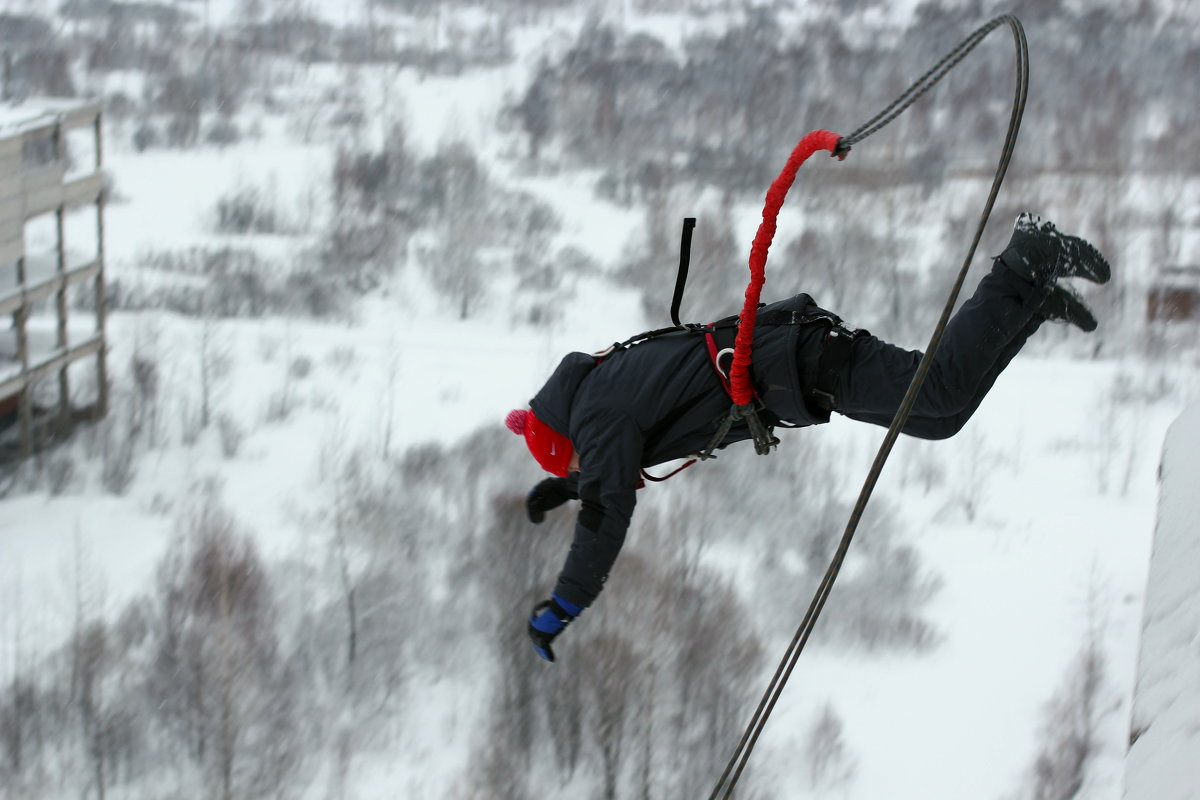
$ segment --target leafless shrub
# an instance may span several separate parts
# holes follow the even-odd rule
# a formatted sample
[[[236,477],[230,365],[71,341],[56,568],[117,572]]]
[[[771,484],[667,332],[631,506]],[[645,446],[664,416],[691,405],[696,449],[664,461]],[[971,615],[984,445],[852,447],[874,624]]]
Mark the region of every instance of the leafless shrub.
[[[222,116],[209,125],[204,137],[207,143],[225,147],[236,144],[242,140],[242,132],[240,128],[233,120],[226,116]]]
[[[77,475],[74,460],[65,447],[59,447],[48,455],[45,462],[45,472],[50,496],[59,496],[63,494],[74,485]]]
[[[114,279],[109,286],[109,308],[123,310],[166,309],[194,317],[260,317],[270,313],[284,313],[318,317],[341,316],[347,311],[348,297],[344,276],[303,258],[286,268],[261,256],[251,248],[197,248],[181,251],[158,251],[142,256],[140,266],[144,269],[192,279],[143,281],[135,276]]]
[[[200,402],[200,415],[199,424],[202,429],[207,429],[215,416],[232,368],[231,344],[226,334],[218,328],[217,323],[210,317],[205,317],[201,322],[200,328],[196,341],[197,348],[196,361]]]
[[[814,721],[807,734],[805,748],[810,784],[814,790],[822,791],[841,786],[853,778],[856,767],[853,757],[848,753],[843,736],[843,722],[828,702]]]
[[[286,421],[297,407],[298,403],[294,393],[290,388],[286,386],[275,391],[269,396],[264,414],[265,421],[269,423],[277,423]]]
[[[331,349],[326,358],[327,362],[331,365],[334,370],[343,376],[355,365],[358,360],[357,351],[352,347],[342,346]]]
[[[245,430],[228,413],[222,413],[217,416],[216,424],[220,440],[222,455],[228,459],[236,457],[240,450],[246,434]]]
[[[1097,641],[1091,638],[1078,653],[1060,689],[1045,707],[1041,744],[1031,772],[1029,797],[1033,800],[1071,800],[1079,796],[1087,776],[1087,769],[1099,749],[1098,732],[1100,719],[1103,715],[1102,698],[1106,675],[1106,661]]]
[[[158,722],[172,735],[181,756],[198,769],[209,792],[226,798],[252,796],[281,791],[298,765],[294,692],[295,682],[282,655],[276,635],[277,609],[270,580],[253,543],[238,531],[236,522],[219,502],[219,488],[211,482],[198,486],[181,523],[180,535],[160,567],[151,631],[156,653],[148,689]]]
[[[140,429],[140,423],[136,405],[127,391],[110,390],[110,410],[108,415],[97,424],[97,433],[99,442],[101,462],[101,482],[106,491],[118,495],[124,494],[130,487],[136,475],[136,458]]]
[[[215,211],[215,227],[217,232],[231,234],[264,233],[269,234],[280,232],[280,216],[273,199],[265,196],[261,188],[251,185],[242,185],[218,199]]]
[[[293,379],[298,380],[302,380],[306,378],[311,374],[313,366],[312,358],[304,355],[295,357],[289,366],[289,376]]]
[[[1106,712],[1105,695],[1108,690],[1107,660],[1102,648],[1101,628],[1093,605],[1086,638],[1068,669],[1060,687],[1044,708],[1038,751],[1030,771],[1027,790],[1023,795],[1031,800],[1068,800],[1083,797],[1089,769],[1100,748],[1099,726]]]

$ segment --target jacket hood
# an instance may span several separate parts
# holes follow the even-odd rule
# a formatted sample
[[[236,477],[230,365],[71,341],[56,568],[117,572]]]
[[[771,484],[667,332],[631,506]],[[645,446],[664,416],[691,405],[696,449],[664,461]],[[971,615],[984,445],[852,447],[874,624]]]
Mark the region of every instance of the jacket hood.
[[[572,352],[565,356],[542,388],[530,402],[530,407],[538,418],[557,432],[569,436],[570,426],[570,411],[577,390],[584,379],[596,365],[596,358],[588,353]]]

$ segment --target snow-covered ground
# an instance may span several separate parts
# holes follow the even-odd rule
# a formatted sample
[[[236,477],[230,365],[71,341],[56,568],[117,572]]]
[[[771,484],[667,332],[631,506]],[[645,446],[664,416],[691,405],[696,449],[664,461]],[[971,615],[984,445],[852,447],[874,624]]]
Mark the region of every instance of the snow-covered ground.
[[[1095,629],[1107,664],[1098,750],[1081,799],[1120,799],[1140,626],[1156,511],[1158,458],[1166,429],[1181,407],[1200,396],[1194,351],[1168,365],[1038,351],[1017,358],[963,434],[945,443],[902,441],[880,485],[924,562],[944,583],[927,615],[943,638],[932,652],[881,657],[820,646],[804,654],[750,767],[777,796],[950,800],[1017,797],[1037,754],[1046,705],[1068,678],[1071,663]],[[196,321],[163,311],[119,312],[109,317],[110,362],[122,372],[136,353],[152,354],[162,367],[168,444],[148,454],[125,495],[106,494],[85,466],[64,494],[17,490],[0,502],[0,683],[62,643],[72,627],[78,565],[88,566],[90,600],[112,614],[147,587],[175,530],[177,514],[198,481],[216,475],[223,498],[270,559],[305,558],[317,539],[307,523],[325,500],[320,467],[332,443],[362,443],[395,451],[426,442],[452,443],[525,402],[566,350],[594,350],[647,326],[637,293],[616,288],[600,277],[583,280],[562,322],[542,330],[514,324],[502,301],[460,321],[411,269],[362,303],[353,319],[339,322],[284,319]],[[264,138],[235,147],[137,153],[118,142],[106,154],[121,199],[109,209],[106,245],[110,280],[132,274],[141,253],[230,243],[210,228],[215,202],[242,183],[267,186],[305,231],[325,212],[332,148],[328,142],[296,143],[281,126],[266,126]],[[576,244],[611,269],[641,215],[593,199],[587,175],[529,175],[504,158],[505,142],[485,133],[506,93],[517,90],[534,61],[531,53],[512,66],[448,81],[400,71],[388,85],[411,127],[411,143],[429,154],[451,129],[479,146],[500,179],[550,201],[564,219],[559,242]],[[403,724],[414,746],[368,762],[357,773],[349,797],[452,797],[484,705],[480,686],[441,680],[421,698]],[[179,431],[196,408],[195,377],[211,336],[229,356],[216,405],[245,435],[235,455],[225,454],[215,430],[186,445]],[[838,711],[853,773],[831,789],[814,790],[799,752],[819,710],[828,703]],[[839,419],[826,428],[784,435],[821,437],[840,471],[864,476],[882,432]],[[285,260],[307,242],[302,236],[256,242],[268,254]],[[947,474],[940,488],[927,492],[919,473],[932,460]],[[767,631],[770,670],[792,631]],[[728,566],[731,574],[744,574],[762,555],[748,551]],[[233,1],[204,4],[213,17],[237,13]],[[743,213],[742,242],[753,237],[753,213]],[[289,396],[289,415],[272,414],[281,395]],[[825,614],[839,613],[836,587]],[[327,3],[333,17],[351,4]],[[765,687],[769,673],[746,678]],[[588,615],[605,614],[603,600]],[[530,670],[548,668],[530,657]]]

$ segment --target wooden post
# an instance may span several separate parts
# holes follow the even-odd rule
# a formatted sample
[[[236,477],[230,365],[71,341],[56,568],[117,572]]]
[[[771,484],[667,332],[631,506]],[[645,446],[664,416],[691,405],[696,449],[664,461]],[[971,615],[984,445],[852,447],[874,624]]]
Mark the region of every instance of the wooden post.
[[[105,333],[107,304],[105,274],[105,237],[104,214],[106,198],[103,186],[96,202],[97,218],[97,251],[96,256],[98,268],[94,282],[96,332],[101,338],[101,344],[96,356],[97,394],[97,417],[104,417],[107,413],[108,403],[107,350],[107,339]],[[96,163],[96,172],[102,172],[102,114],[97,112],[94,123]]]
[[[24,460],[32,454],[33,438],[31,387],[28,379],[29,361],[29,353],[27,323],[29,306],[23,302],[13,314],[16,331],[17,355],[20,368],[21,387],[18,394],[18,414],[20,429],[21,455]],[[25,258],[23,254],[17,259],[17,284],[23,288],[26,282]]]
[[[61,205],[56,213],[57,255],[57,275],[60,282],[56,295],[57,325],[56,346],[65,353],[69,347],[68,320],[68,288],[66,276],[67,263],[65,248],[65,210]],[[60,424],[67,428],[70,423],[70,413],[68,371],[69,362],[63,365],[58,374],[59,394],[59,410]]]

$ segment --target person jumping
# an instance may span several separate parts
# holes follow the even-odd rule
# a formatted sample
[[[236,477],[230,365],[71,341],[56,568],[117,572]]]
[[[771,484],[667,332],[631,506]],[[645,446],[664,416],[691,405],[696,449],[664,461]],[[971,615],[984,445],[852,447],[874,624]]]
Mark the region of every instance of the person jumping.
[[[568,353],[526,408],[509,412],[506,427],[523,437],[533,457],[553,477],[542,480],[527,494],[526,507],[531,522],[541,523],[546,512],[570,500],[581,500],[572,545],[550,597],[533,608],[527,630],[537,654],[553,663],[552,642],[599,595],[626,537],[643,468],[701,453],[712,441],[730,409],[726,369],[721,353],[693,331],[679,329],[598,355]],[[1061,321],[1091,333],[1098,325],[1093,313],[1060,279],[1081,278],[1101,285],[1110,279],[1110,266],[1094,246],[1031,213],[1017,217],[1010,241],[949,324],[902,433],[924,439],[947,439],[962,429],[1010,361],[1045,321]],[[887,343],[865,331],[846,326],[838,316],[821,308],[805,293],[761,308],[754,333],[752,376],[766,424],[802,427],[828,422],[832,413],[886,427],[890,424],[924,354]],[[735,423],[717,447],[752,438],[750,426]]]

